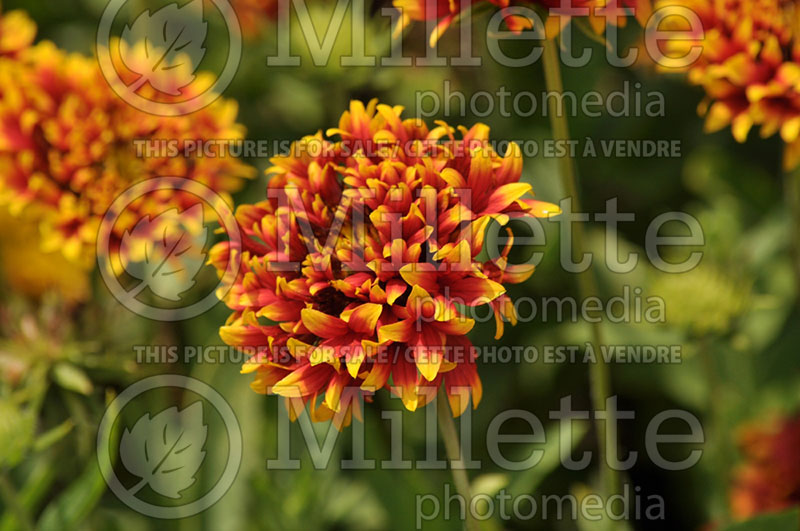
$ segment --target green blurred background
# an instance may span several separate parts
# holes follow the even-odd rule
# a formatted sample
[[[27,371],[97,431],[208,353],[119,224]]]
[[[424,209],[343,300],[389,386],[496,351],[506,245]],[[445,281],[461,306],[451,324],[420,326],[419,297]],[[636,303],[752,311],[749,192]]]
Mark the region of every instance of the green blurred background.
[[[604,62],[601,45],[577,32],[576,41],[595,50],[588,67],[564,70],[564,84],[579,94],[595,89],[604,93],[641,83],[640,94],[658,90],[666,98],[665,117],[571,117],[571,134],[575,139],[664,139],[681,141],[681,158],[597,158],[577,160],[585,211],[604,212],[606,200],[617,197],[620,211],[634,213],[637,220],[620,224],[621,249],[640,251],[639,265],[629,274],[615,274],[602,267],[603,231],[590,223],[589,238],[603,297],[622,295],[623,285],[642,288],[642,298],[659,295],[666,303],[665,324],[602,324],[609,344],[681,344],[681,364],[619,364],[612,367],[613,387],[623,409],[635,409],[636,419],[620,423],[620,447],[641,454],[627,478],[645,493],[663,496],[666,504],[665,521],[630,524],[634,529],[695,529],[728,519],[731,475],[740,459],[736,432],[743,423],[771,415],[793,413],[800,402],[800,326],[795,284],[789,254],[789,215],[784,205],[779,140],[755,139],[737,145],[728,131],[706,136],[695,108],[704,95],[679,77],[655,74],[649,67],[611,68]],[[202,316],[180,323],[158,323],[137,317],[116,303],[99,280],[95,280],[93,300],[71,316],[62,315],[49,298],[33,301],[4,294],[0,356],[6,366],[19,362],[25,371],[20,384],[0,386],[0,466],[3,496],[0,531],[25,528],[23,515],[42,529],[327,529],[413,529],[416,494],[440,493],[450,478],[448,470],[314,470],[293,425],[294,452],[303,462],[299,471],[267,471],[266,460],[276,456],[278,399],[253,394],[238,364],[137,364],[132,345],[221,345],[217,330],[229,313],[222,303]],[[155,521],[133,512],[108,491],[97,469],[94,444],[98,422],[110,397],[134,381],[156,373],[186,374],[211,384],[230,402],[242,427],[244,458],[233,488],[204,513],[181,521]],[[306,47],[294,42],[302,67],[266,67],[266,58],[275,52],[275,27],[268,22],[261,33],[246,38],[239,72],[223,96],[236,100],[250,140],[290,140],[334,126],[352,98],[404,105],[411,116],[415,109],[415,90],[443,91],[444,81],[468,95],[481,91],[545,91],[541,62],[526,68],[505,68],[486,58],[484,15],[473,22],[475,54],[484,57],[483,67],[371,68],[313,67]],[[571,395],[576,409],[590,409],[587,365],[538,363],[482,364],[484,401],[473,414],[473,455],[485,465],[471,474],[474,489],[490,493],[505,485],[510,493],[564,494],[584,492],[597,484],[596,466],[577,473],[558,467],[556,446],[548,445],[544,463],[526,472],[510,473],[491,465],[484,437],[489,422],[500,411],[513,408],[529,410],[545,421],[563,396]],[[668,211],[687,211],[700,220],[706,237],[702,265],[688,274],[667,275],[650,266],[643,253],[644,233],[653,217]],[[667,472],[649,462],[644,446],[646,424],[656,413],[673,407],[687,410],[700,417],[707,437],[700,463],[688,471]],[[6,1],[3,9],[24,8],[39,25],[38,39],[50,39],[62,48],[90,55],[104,0]],[[511,288],[512,297],[577,296],[574,276],[562,271],[558,261],[558,226],[548,222],[545,258],[529,282]],[[582,345],[590,339],[588,324],[537,320],[508,329],[500,345]],[[527,119],[496,114],[445,118],[452,125],[489,124],[494,139],[547,139],[550,134],[549,120],[539,111]],[[389,423],[380,419],[381,410],[401,410],[400,402],[382,394],[366,410],[367,456],[388,459]],[[525,159],[523,177],[543,200],[556,202],[563,197],[556,160],[539,156]],[[405,459],[425,458],[425,415],[403,412]],[[536,520],[529,522],[490,520],[482,524],[487,529],[595,529],[590,522]],[[367,20],[368,49],[387,54],[389,18]],[[426,39],[420,24],[409,30],[403,42],[407,56],[424,56]],[[261,175],[234,198],[237,204],[263,199],[266,178]],[[493,345],[494,323],[485,323],[470,334],[476,345]],[[344,430],[337,443],[333,463],[349,455],[351,430]],[[457,55],[457,30],[451,30],[440,42],[444,55]],[[349,53],[347,22],[334,47],[333,60]],[[310,7],[316,21],[326,21],[334,6],[321,1]],[[205,489],[220,467],[203,467],[196,489]],[[426,522],[425,529],[460,529],[458,520]],[[623,33],[623,42],[636,42],[640,29],[632,23]],[[596,449],[591,427],[577,446]],[[208,442],[225,434],[212,423]],[[209,62],[226,50],[211,45]],[[519,43],[508,48],[521,55],[529,44]],[[246,160],[263,171],[268,160]],[[225,455],[208,455],[212,462],[225,462]],[[314,425],[322,437],[328,425]]]

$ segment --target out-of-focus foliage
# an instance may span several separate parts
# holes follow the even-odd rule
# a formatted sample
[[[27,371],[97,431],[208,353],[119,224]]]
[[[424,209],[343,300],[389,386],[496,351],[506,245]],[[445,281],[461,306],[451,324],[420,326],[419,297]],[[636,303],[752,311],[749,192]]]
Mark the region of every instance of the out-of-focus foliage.
[[[71,270],[29,249],[29,234],[0,219],[0,455],[0,531],[23,529],[143,530],[148,529],[413,529],[416,493],[442,494],[449,470],[314,470],[304,450],[299,471],[267,471],[266,460],[277,456],[278,401],[253,394],[237,363],[138,363],[134,345],[220,345],[217,330],[228,312],[220,305],[203,315],[182,323],[157,323],[132,315],[115,301],[96,277],[71,278]],[[645,455],[644,436],[648,420],[663,409],[683,408],[699,416],[707,433],[703,459],[694,468],[680,473],[664,471],[643,457],[624,476],[648,493],[665,497],[666,520],[630,526],[635,529],[697,529],[710,523],[731,531],[793,528],[797,511],[733,523],[729,498],[734,472],[743,460],[736,434],[741,426],[773,416],[788,416],[800,409],[800,311],[790,253],[792,236],[781,175],[781,140],[752,138],[740,145],[728,133],[704,134],[695,106],[703,94],[679,80],[641,68],[619,69],[605,63],[600,45],[579,33],[577,43],[593,48],[595,59],[584,69],[564,69],[564,84],[578,94],[619,90],[627,83],[642,93],[661,92],[666,103],[664,116],[570,117],[571,134],[577,139],[667,139],[681,142],[681,158],[577,157],[585,211],[603,212],[608,198],[617,197],[620,211],[635,213],[635,220],[619,224],[619,253],[639,252],[639,263],[629,274],[612,273],[602,266],[605,254],[602,225],[592,222],[590,237],[602,297],[639,297],[644,309],[663,300],[664,322],[604,322],[605,342],[616,345],[681,345],[680,364],[612,363],[613,387],[623,408],[636,410],[636,419],[620,422],[620,447]],[[243,434],[244,456],[236,482],[226,496],[205,512],[182,521],[153,521],[130,510],[108,491],[98,471],[95,450],[97,427],[109,400],[130,383],[156,373],[188,374],[212,385],[235,409]],[[421,92],[465,91],[542,93],[545,87],[540,63],[526,68],[505,68],[486,58],[485,18],[474,19],[474,54],[485,57],[482,67],[341,67],[338,58],[349,54],[350,14],[333,46],[331,66],[315,67],[295,23],[290,46],[301,57],[301,67],[266,67],[266,57],[276,52],[276,27],[268,18],[247,34],[240,69],[224,97],[236,100],[249,139],[290,141],[333,124],[351,99],[377,98],[415,113]],[[534,363],[486,363],[479,368],[485,392],[481,407],[473,412],[473,454],[485,467],[470,474],[474,492],[490,494],[505,488],[511,493],[584,495],[598,483],[592,470],[576,472],[560,467],[550,444],[540,465],[521,474],[491,466],[483,434],[497,411],[525,408],[545,420],[563,396],[572,395],[576,408],[590,408],[586,363],[547,363],[540,359]],[[5,1],[3,9],[24,8],[38,24],[39,35],[63,49],[90,55],[105,0]],[[666,211],[687,211],[704,229],[703,261],[688,274],[665,274],[647,260],[643,241],[650,221]],[[545,255],[530,281],[509,290],[513,299],[576,296],[574,276],[560,269],[558,222],[547,222]],[[588,323],[544,319],[541,314],[531,322],[508,328],[500,345],[572,345],[584,346],[591,337]],[[484,117],[468,110],[459,123],[487,122],[496,138],[543,140],[550,137],[548,118],[538,111],[529,117],[506,117],[496,109]],[[402,412],[402,405],[390,398],[378,398],[365,412],[368,457],[389,459],[389,431],[380,411]],[[522,181],[532,183],[538,198],[555,202],[562,196],[556,160],[539,155],[524,159]],[[403,413],[405,459],[425,459],[425,414]],[[593,522],[489,521],[481,529],[595,529]],[[389,54],[390,19],[377,16],[366,21],[365,35],[370,53]],[[67,283],[55,291],[30,280],[28,270],[52,266]],[[404,38],[405,55],[424,56],[428,36],[415,24]],[[264,199],[265,180],[262,175],[233,197],[236,205]],[[335,3],[315,2],[310,8],[319,35],[334,12]],[[494,323],[478,324],[470,337],[476,345],[493,345]],[[453,28],[439,41],[443,53],[458,55],[458,30]],[[426,523],[425,529],[460,530],[459,521],[439,519]],[[336,442],[334,463],[351,452],[347,431]],[[595,451],[591,428],[585,425],[575,445]],[[624,42],[635,42],[638,28],[632,23],[621,33]],[[251,157],[243,161],[263,170],[269,161]],[[218,61],[221,48],[209,46],[208,61]],[[426,119],[454,119],[442,110]],[[293,442],[301,439],[299,426],[292,425]],[[531,453],[528,447],[518,448],[520,460]],[[215,481],[200,474],[200,486]],[[321,440],[328,426],[315,427]],[[511,51],[526,51],[518,42]],[[213,285],[213,274],[201,279]]]

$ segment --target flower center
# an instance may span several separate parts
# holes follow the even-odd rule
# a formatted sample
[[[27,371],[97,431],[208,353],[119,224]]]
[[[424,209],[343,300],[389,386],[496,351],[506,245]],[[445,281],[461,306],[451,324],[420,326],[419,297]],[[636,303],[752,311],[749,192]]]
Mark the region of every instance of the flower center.
[[[339,316],[350,302],[353,302],[342,293],[334,288],[329,286],[317,292],[312,298],[314,308],[329,315]]]

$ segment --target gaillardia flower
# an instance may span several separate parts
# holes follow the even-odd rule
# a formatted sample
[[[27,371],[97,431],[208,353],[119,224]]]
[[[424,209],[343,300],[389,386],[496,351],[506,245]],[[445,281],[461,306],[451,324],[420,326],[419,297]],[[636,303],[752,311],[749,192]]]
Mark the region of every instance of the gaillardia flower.
[[[529,7],[538,6],[547,10],[549,15],[545,20],[547,38],[555,37],[564,25],[568,24],[572,17],[571,13],[579,13],[587,19],[595,32],[602,33],[607,23],[624,27],[628,16],[633,14],[641,22],[646,21],[651,12],[651,0],[574,0],[568,3],[561,0],[393,0],[393,5],[402,12],[398,32],[414,21],[436,20],[436,25],[431,35],[429,44],[433,46],[447,29],[462,16],[463,12],[475,6],[487,6],[499,9],[509,30],[518,33],[533,26],[531,19],[514,11],[513,7]]]
[[[503,285],[526,280],[533,268],[508,265],[510,242],[488,258],[479,258],[489,223],[504,225],[517,216],[545,217],[560,212],[557,206],[524,197],[531,192],[531,185],[519,182],[522,169],[521,149],[512,142],[502,156],[490,146],[486,125],[455,129],[442,122],[430,130],[420,119],[401,119],[402,108],[379,104],[374,99],[366,106],[354,100],[336,127],[294,143],[289,154],[273,158],[267,200],[237,208],[237,218],[243,234],[243,243],[223,242],[212,248],[211,261],[222,271],[232,253],[241,253],[241,273],[224,300],[233,312],[219,334],[230,345],[255,349],[243,372],[255,372],[254,391],[286,396],[293,418],[308,404],[313,420],[333,419],[337,427],[348,424],[362,397],[368,398],[377,390],[387,386],[411,411],[428,403],[443,385],[455,415],[480,401],[482,389],[476,366],[475,352],[466,336],[475,322],[468,316],[470,308],[487,303],[494,308],[499,338],[505,319],[515,323],[514,309]]]
[[[35,24],[24,11],[19,10],[15,10],[0,15],[0,57],[9,56],[14,56],[21,51],[29,47],[33,42],[36,32],[36,28]]]
[[[43,251],[58,250],[73,262],[88,265],[93,261],[99,223],[112,201],[123,191],[136,182],[160,176],[178,177],[198,181],[224,196],[242,186],[242,178],[253,175],[253,169],[230,156],[210,157],[184,150],[186,141],[242,139],[244,131],[235,121],[237,109],[235,102],[223,100],[190,115],[175,117],[156,116],[139,111],[120,99],[107,84],[95,59],[76,54],[67,54],[46,41],[7,56],[0,56],[0,203],[6,204],[13,216],[23,212],[37,219],[42,229]],[[145,215],[156,215],[171,207],[184,209],[198,202],[198,198],[178,190],[173,193],[150,197],[130,207],[132,224]],[[117,223],[111,242],[113,248],[129,226]],[[0,41],[16,42],[23,39],[3,34]],[[9,24],[2,23],[3,32]],[[22,26],[18,31],[28,33]],[[171,149],[164,149],[172,141]]]
[[[259,36],[265,27],[277,17],[278,7],[278,0],[234,0],[230,3],[236,13],[242,28],[242,33],[247,37],[254,38]]]
[[[58,251],[47,253],[42,252],[40,242],[39,227],[34,221],[27,219],[28,215],[11,216],[6,207],[0,207],[0,269],[5,285],[16,293],[35,298],[39,298],[49,293],[57,293],[63,302],[84,302],[89,296],[89,277],[80,265],[68,260]]]
[[[800,503],[800,459],[797,452],[800,447],[800,417],[779,418],[747,427],[742,434],[742,449],[745,459],[735,476],[734,484],[731,494],[731,507],[735,518],[746,519],[757,514],[782,510]]]
[[[705,127],[708,132],[715,132],[729,125],[737,141],[744,142],[753,126],[760,126],[760,135],[765,138],[779,132],[786,145],[784,165],[788,170],[800,163],[800,42],[797,35],[800,30],[800,10],[793,0],[660,0],[658,7],[678,6],[692,10],[701,19],[703,32],[691,37],[686,34],[691,29],[685,16],[666,17],[662,29],[680,30],[683,34],[680,39],[666,40],[664,52],[671,57],[683,57],[692,49],[702,49],[699,58],[687,68],[689,82],[703,87],[707,96],[699,107],[699,112],[706,117]]]

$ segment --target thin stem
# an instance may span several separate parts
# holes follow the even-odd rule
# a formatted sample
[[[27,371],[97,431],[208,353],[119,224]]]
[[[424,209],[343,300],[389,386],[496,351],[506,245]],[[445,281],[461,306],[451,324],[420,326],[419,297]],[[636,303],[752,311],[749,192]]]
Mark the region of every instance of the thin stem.
[[[786,170],[784,177],[785,195],[791,218],[790,237],[791,243],[790,247],[793,269],[795,276],[795,284],[796,295],[800,298],[800,167],[792,170]]]
[[[616,446],[609,455],[606,440],[617,446],[616,419],[612,418],[612,412],[608,410],[605,422],[599,418],[596,425],[599,451],[605,461],[600,470],[604,493],[608,496],[618,493],[620,488],[618,474],[612,466],[617,460]],[[595,321],[591,323],[593,349],[596,354],[596,361],[590,365],[589,373],[592,403],[595,411],[605,410],[605,401],[611,395],[610,374],[609,368],[602,355],[600,347],[603,343],[601,324]],[[563,85],[560,68],[557,38],[545,39],[543,61],[546,85],[548,92],[563,94]],[[581,205],[578,192],[577,173],[574,160],[568,156],[561,156],[558,161],[563,187],[566,194],[572,201],[572,211],[581,213]],[[567,118],[558,107],[557,98],[548,98],[551,126],[555,142],[568,141],[570,137]],[[599,292],[593,270],[589,269],[577,275],[579,293],[583,300],[598,296]],[[573,245],[579,256],[583,256],[585,244],[585,234],[581,224],[577,222],[574,226]]]
[[[469,480],[462,458],[460,444],[452,413],[446,393],[442,386],[437,399],[437,413],[439,429],[445,444],[445,448],[450,465],[455,489],[464,501],[465,513],[465,526],[468,531],[478,531],[478,526],[470,511],[471,495]]]
[[[712,346],[711,336],[705,335],[697,339],[700,360],[706,373],[706,379],[709,392],[707,408],[710,419],[710,427],[706,431],[713,453],[711,457],[715,463],[716,468],[721,476],[721,485],[730,485],[730,473],[732,460],[729,449],[731,442],[730,437],[726,436],[728,432],[725,428],[724,391],[719,369]],[[720,507],[719,514],[715,515],[714,521],[722,528],[729,524],[729,514],[728,497],[725,487],[721,491],[717,490],[714,494],[718,496]]]

